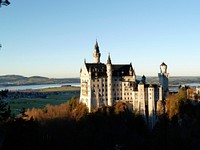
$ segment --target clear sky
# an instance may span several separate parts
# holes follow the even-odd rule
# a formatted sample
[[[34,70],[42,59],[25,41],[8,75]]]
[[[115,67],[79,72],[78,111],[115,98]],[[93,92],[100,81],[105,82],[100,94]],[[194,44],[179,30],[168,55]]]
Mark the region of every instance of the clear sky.
[[[14,0],[10,0],[11,4],[0,8],[0,42],[2,45],[0,52],[0,75],[14,74],[28,76],[33,76],[38,75],[53,78],[78,77],[81,66],[86,58],[86,62],[93,62],[93,53],[94,45],[97,39],[99,44],[101,55],[101,62],[105,63],[110,52],[112,63],[123,64],[127,64],[132,63],[137,75],[156,76],[159,71],[160,63],[165,62],[168,66],[168,71],[171,76],[200,76],[200,0],[61,0],[57,1],[53,0],[39,0],[37,1],[23,0],[18,1]]]

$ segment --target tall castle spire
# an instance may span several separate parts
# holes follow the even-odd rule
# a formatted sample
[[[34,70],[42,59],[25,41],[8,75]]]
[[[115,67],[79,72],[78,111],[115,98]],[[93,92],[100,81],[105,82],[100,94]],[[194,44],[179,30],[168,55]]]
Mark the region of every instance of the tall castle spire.
[[[94,47],[94,51],[93,55],[94,63],[100,63],[100,58],[101,54],[99,48],[99,46],[97,41],[96,39],[96,43]]]
[[[109,53],[107,62],[106,66],[107,72],[107,95],[108,101],[107,102],[108,106],[112,106],[113,104],[113,100],[112,85],[112,67],[110,55]]]
[[[110,53],[109,53],[107,61],[107,64],[111,64],[111,62]]]

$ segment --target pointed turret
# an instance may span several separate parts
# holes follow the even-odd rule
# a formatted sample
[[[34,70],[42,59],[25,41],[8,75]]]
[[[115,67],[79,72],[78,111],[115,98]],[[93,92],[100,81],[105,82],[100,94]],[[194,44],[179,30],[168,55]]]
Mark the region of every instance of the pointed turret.
[[[99,46],[97,41],[96,39],[96,43],[94,47],[94,54],[93,52],[94,63],[100,63],[100,58],[101,54],[99,48]]]
[[[146,81],[146,77],[143,75],[141,79],[141,83],[142,81],[145,85]]]
[[[109,53],[107,62],[106,66],[107,70],[107,84],[108,98],[108,106],[112,106],[113,105],[113,101],[112,88],[112,67],[110,55]]]
[[[109,53],[107,61],[107,64],[113,64],[111,62],[110,53]]]
[[[163,73],[167,73],[167,65],[163,62],[160,66],[160,72]]]
[[[94,51],[95,49],[98,54],[100,52],[99,49],[98,43],[96,39],[96,43],[94,47]]]

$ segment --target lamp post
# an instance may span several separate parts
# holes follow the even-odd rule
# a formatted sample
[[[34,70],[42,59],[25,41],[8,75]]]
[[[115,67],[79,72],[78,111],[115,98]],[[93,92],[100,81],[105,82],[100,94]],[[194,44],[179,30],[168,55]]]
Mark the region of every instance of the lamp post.
[[[7,6],[11,3],[7,0],[0,0],[0,8],[2,4],[3,5]]]

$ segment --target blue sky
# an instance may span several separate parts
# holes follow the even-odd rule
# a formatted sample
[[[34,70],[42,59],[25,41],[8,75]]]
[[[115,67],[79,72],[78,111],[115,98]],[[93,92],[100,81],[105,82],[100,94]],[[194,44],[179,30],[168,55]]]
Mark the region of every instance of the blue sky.
[[[0,52],[0,75],[13,74],[28,76],[40,75],[52,78],[79,77],[79,72],[85,58],[87,62],[93,62],[93,49],[97,38],[101,53],[101,62],[106,62],[109,52],[113,63],[122,64],[127,64],[132,63],[137,75],[157,76],[160,64],[164,61],[168,66],[168,71],[171,76],[200,76],[200,0],[102,0],[62,0],[56,1],[44,0],[32,1],[22,0],[18,1],[10,0],[11,4],[0,8],[0,42],[2,45]]]

